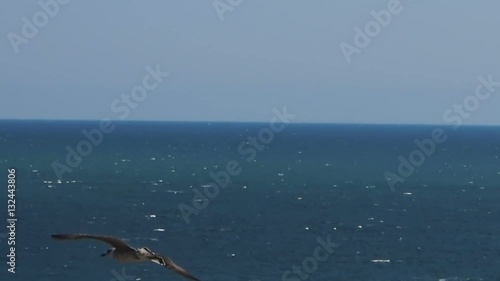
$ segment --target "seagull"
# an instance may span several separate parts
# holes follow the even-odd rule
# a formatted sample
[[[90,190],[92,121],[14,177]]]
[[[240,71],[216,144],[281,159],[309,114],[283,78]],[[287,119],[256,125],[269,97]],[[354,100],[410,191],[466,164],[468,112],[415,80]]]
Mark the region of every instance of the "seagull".
[[[137,249],[130,246],[123,241],[115,237],[87,234],[53,234],[51,237],[58,240],[94,239],[105,242],[114,247],[110,249],[105,253],[101,254],[102,257],[109,255],[120,262],[129,263],[150,261],[166,267],[185,277],[197,281],[201,281],[193,276],[184,269],[174,263],[170,258],[156,254],[146,247],[139,248]]]

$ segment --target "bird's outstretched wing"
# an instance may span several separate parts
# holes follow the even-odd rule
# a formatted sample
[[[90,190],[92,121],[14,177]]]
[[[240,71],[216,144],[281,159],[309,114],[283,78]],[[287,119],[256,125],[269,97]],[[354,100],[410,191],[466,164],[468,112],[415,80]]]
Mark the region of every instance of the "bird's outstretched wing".
[[[172,270],[181,275],[185,277],[196,281],[201,281],[192,275],[187,271],[181,267],[175,264],[170,258],[158,255],[155,255],[148,258],[153,262],[161,265],[166,267],[171,270]]]
[[[87,239],[93,239],[105,242],[111,245],[117,249],[130,249],[134,250],[134,248],[133,248],[123,241],[117,238],[109,236],[104,236],[88,234],[54,234],[50,236],[55,239],[62,240],[66,240]]]

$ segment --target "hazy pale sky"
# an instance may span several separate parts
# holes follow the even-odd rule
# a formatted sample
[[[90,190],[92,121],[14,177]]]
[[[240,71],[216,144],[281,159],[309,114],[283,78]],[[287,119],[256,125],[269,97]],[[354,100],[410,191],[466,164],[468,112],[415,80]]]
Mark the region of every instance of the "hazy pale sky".
[[[287,111],[297,115],[296,122],[361,123],[447,123],[460,117],[467,124],[500,124],[500,84],[500,50],[500,0],[471,1],[377,0],[372,1],[296,0],[145,1],[41,0],[37,1],[6,1],[0,11],[0,94],[0,119],[103,119],[194,121],[268,121],[273,114],[273,108],[287,107]],[[466,107],[456,106],[465,102]]]

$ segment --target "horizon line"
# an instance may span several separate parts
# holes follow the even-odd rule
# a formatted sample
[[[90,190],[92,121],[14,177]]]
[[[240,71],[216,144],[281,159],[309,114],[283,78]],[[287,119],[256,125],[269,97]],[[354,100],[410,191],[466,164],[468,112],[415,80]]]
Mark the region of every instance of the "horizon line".
[[[369,123],[347,122],[337,122],[339,123],[331,122],[291,122],[287,125],[342,125],[385,126],[437,126],[450,127],[455,126],[454,124],[442,123]],[[149,123],[200,123],[209,124],[213,123],[218,124],[226,123],[237,124],[266,124],[270,122],[262,121],[225,121],[223,120],[207,121],[173,120],[142,120],[138,119],[128,120],[118,120],[108,119],[113,122],[122,123],[136,123],[140,122]],[[99,122],[104,119],[28,119],[16,119],[12,118],[8,119],[0,119],[0,122],[20,122],[18,121],[36,122]],[[500,124],[463,124],[459,127],[500,127]]]

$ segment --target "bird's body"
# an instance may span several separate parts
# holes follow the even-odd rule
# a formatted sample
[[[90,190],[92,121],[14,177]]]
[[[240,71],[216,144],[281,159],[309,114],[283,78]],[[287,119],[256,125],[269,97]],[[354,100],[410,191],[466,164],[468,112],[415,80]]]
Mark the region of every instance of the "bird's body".
[[[133,263],[150,261],[166,267],[182,275],[187,278],[197,281],[200,281],[184,269],[177,265],[170,259],[167,257],[156,254],[146,247],[140,248],[135,248],[128,245],[128,244],[117,238],[109,236],[105,236],[86,234],[53,234],[52,238],[60,240],[92,239],[103,241],[113,246],[115,248],[110,249],[105,253],[100,256],[110,255],[119,262],[128,263]]]
[[[137,249],[131,248],[135,251],[112,248],[108,254],[115,259],[120,262],[127,263],[136,263],[140,262],[151,261],[159,259],[159,256],[154,253],[150,250],[147,247]]]
[[[130,251],[121,251],[116,249],[112,249],[109,255],[115,259],[120,262],[127,263],[134,263],[148,261],[148,259],[143,254],[143,253],[138,250],[134,252]]]

